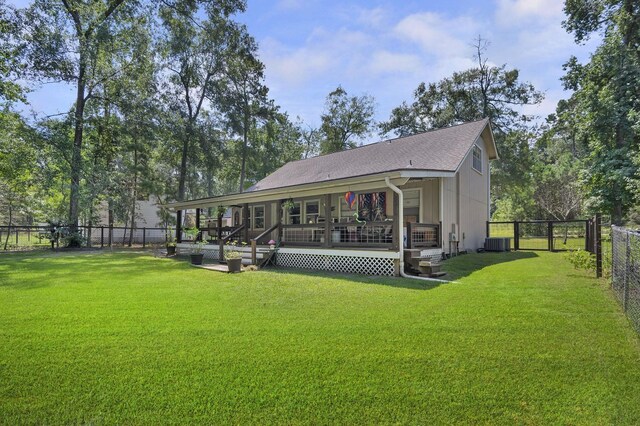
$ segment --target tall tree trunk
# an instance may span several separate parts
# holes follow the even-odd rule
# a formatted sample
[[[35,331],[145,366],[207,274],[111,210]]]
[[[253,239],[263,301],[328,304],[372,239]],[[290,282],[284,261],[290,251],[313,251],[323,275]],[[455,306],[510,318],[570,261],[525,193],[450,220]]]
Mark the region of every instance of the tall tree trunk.
[[[74,138],[71,165],[71,183],[70,192],[69,225],[71,233],[78,232],[79,203],[80,193],[80,182],[82,167],[83,120],[84,116],[85,98],[85,67],[82,63],[85,59],[81,59],[81,64],[78,76],[78,82],[75,109],[75,116]]]
[[[179,185],[177,197],[177,201],[183,201],[185,196],[186,190],[187,164],[187,159],[189,148],[189,143],[192,133],[192,125],[191,120],[188,121],[185,138],[183,142],[181,162],[179,174]]]
[[[7,231],[7,234],[4,245],[4,249],[6,252],[8,245],[8,241],[11,233],[12,219],[12,202],[10,201],[8,205],[9,211],[9,219]]]
[[[132,191],[131,219],[131,229],[128,246],[131,247],[133,240],[133,231],[136,226],[135,218],[136,212],[137,189],[138,167],[138,152],[137,145],[134,149],[134,175]]]
[[[246,160],[248,144],[248,130],[249,122],[248,113],[245,109],[244,119],[243,134],[243,144],[242,151],[241,168],[239,188],[239,193],[243,192],[244,188],[244,184],[246,173]]]

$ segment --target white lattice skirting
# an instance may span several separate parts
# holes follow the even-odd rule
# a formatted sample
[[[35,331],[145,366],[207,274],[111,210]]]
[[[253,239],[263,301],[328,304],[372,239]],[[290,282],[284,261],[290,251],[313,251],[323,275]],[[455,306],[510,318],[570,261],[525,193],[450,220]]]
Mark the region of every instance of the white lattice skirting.
[[[205,259],[216,260],[220,260],[219,253],[219,247],[212,245],[205,245],[202,251]],[[185,243],[177,244],[176,250],[178,255],[188,255],[192,252],[193,246],[192,244]]]
[[[317,270],[322,270],[346,273],[383,276],[396,276],[395,261],[398,257],[398,253],[382,251],[349,250],[312,249],[294,248],[280,248],[276,256],[276,265],[284,267]],[[219,260],[219,247],[215,245],[205,245],[202,251],[206,260]],[[188,243],[181,243],[176,245],[178,254],[183,255],[188,255],[194,247]],[[235,248],[241,251],[250,251],[249,247]]]
[[[278,266],[306,269],[319,270],[323,270],[346,273],[386,276],[392,276],[396,275],[394,264],[394,259],[397,258],[397,253],[383,253],[370,252],[366,253],[346,250],[339,252],[327,250],[280,249],[276,256],[276,262]]]

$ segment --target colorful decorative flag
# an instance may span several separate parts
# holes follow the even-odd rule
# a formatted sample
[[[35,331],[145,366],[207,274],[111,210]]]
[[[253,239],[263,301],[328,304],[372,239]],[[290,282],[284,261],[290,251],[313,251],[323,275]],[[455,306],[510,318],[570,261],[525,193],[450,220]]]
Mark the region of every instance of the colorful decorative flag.
[[[354,192],[353,192],[350,191],[345,194],[345,200],[350,209],[353,209],[353,207],[356,201],[356,196]]]

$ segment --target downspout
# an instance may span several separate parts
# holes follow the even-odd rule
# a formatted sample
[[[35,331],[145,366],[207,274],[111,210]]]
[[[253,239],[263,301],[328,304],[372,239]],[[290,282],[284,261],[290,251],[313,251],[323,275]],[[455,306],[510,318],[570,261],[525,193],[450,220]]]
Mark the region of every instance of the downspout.
[[[443,179],[441,176],[439,179],[439,212],[440,218],[441,228],[444,228],[445,223],[444,220],[444,184]],[[440,231],[440,242],[443,253],[445,249],[444,246],[444,230],[442,229]]]
[[[399,230],[398,229],[399,241],[399,269],[400,275],[404,278],[408,278],[425,281],[436,282],[449,283],[450,281],[432,278],[409,275],[404,272],[403,238],[403,219],[404,215],[403,208],[403,192],[398,187],[391,183],[389,177],[385,177],[385,182],[388,188],[389,188],[397,194],[399,198],[399,207],[397,223]]]

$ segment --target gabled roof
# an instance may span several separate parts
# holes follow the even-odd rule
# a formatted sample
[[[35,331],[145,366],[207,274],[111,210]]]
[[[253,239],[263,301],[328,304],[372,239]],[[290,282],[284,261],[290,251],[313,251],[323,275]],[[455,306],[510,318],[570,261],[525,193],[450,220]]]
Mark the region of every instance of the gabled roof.
[[[174,209],[184,209],[207,206],[228,205],[258,200],[282,198],[293,192],[303,192],[331,187],[348,186],[368,182],[378,181],[387,177],[407,180],[411,177],[453,177],[471,150],[478,137],[482,136],[486,144],[486,150],[489,160],[499,158],[488,118],[445,128],[434,130],[414,135],[387,140],[362,146],[354,149],[291,162],[286,164],[244,192],[172,203],[167,206]]]
[[[488,154],[490,159],[498,158],[488,119],[483,119],[446,128],[434,130],[414,135],[369,144],[353,149],[291,162],[286,164],[251,187],[245,192],[252,192],[350,178],[403,170],[445,172],[456,172],[481,133],[490,147]]]

